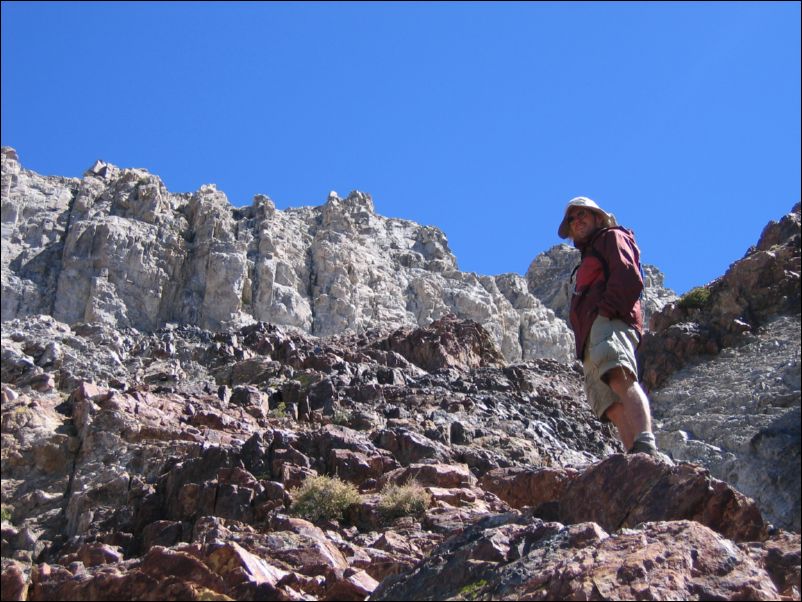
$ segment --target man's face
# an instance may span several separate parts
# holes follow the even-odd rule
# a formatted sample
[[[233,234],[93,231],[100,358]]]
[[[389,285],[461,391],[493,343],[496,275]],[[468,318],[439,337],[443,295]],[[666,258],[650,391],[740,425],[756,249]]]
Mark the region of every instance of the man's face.
[[[602,228],[603,218],[594,211],[585,208],[580,207],[569,209],[570,227],[570,235],[575,243],[582,243],[590,239],[597,229]]]

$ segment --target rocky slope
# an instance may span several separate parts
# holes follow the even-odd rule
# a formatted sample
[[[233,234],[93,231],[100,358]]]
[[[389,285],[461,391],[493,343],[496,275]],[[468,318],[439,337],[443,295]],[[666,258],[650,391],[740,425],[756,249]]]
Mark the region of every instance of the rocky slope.
[[[528,314],[558,323],[519,276],[482,277],[458,272],[441,232],[376,215],[367,196],[331,197],[324,207],[278,211],[262,196],[250,208],[234,209],[211,187],[190,195],[172,195],[149,173],[97,164],[80,180],[43,177],[21,168],[12,150],[3,149],[2,504],[2,600],[521,599],[800,599],[799,472],[799,209],[766,229],[759,244],[711,287],[701,306],[669,302],[652,317],[653,331],[644,342],[644,377],[651,387],[659,438],[677,464],[624,454],[609,427],[595,420],[585,405],[580,367],[541,355],[555,330],[540,325],[527,340],[520,326]],[[339,518],[311,517],[300,510],[301,485],[318,475],[336,476],[358,491]],[[387,508],[394,488],[415,483],[419,506]],[[329,488],[317,506],[337,497]]]
[[[716,478],[727,481],[758,502],[765,516],[773,523],[796,531],[800,530],[800,374],[800,320],[798,316],[779,316],[763,327],[743,345],[726,349],[709,361],[696,362],[672,375],[663,386],[652,393],[652,410],[658,426],[658,444],[675,459],[705,465]]]
[[[675,458],[702,464],[716,477],[738,486],[739,490],[754,498],[773,523],[799,532],[800,526],[800,293],[800,205],[796,205],[789,214],[767,225],[756,246],[748,250],[744,258],[734,263],[725,275],[678,302],[676,296],[662,287],[662,275],[645,266],[646,277],[655,279],[645,293],[645,309],[651,326],[639,351],[644,383],[650,388],[659,445]],[[566,317],[569,295],[568,278],[579,257],[576,249],[562,244],[536,257],[526,276],[530,290],[560,317]]]
[[[646,335],[641,350],[645,383],[652,388],[653,411],[659,428],[658,441],[674,458],[704,464],[714,476],[737,486],[739,490],[759,501],[765,515],[775,524],[800,531],[800,352],[800,207],[798,203],[789,214],[766,226],[757,245],[752,248],[719,279],[702,288],[684,303],[670,304],[652,318],[652,331]]]
[[[799,599],[800,536],[768,526],[755,503],[696,465],[666,465],[643,455],[623,456],[608,427],[595,420],[584,403],[578,369],[547,359],[507,365],[479,324],[444,317],[428,327],[314,340],[261,323],[217,335],[194,327],[174,327],[147,334],[95,324],[65,325],[46,315],[7,322],[3,329],[2,481],[2,574],[3,600],[349,599],[493,599],[598,597]],[[335,475],[359,488],[361,495],[341,519],[312,522],[291,515],[300,484],[313,475]],[[384,486],[414,482],[429,494],[423,511],[392,518],[381,512]]]
[[[698,289],[683,302],[670,304],[652,318],[650,332],[644,339],[640,352],[646,366],[642,379],[651,388],[659,387],[667,377],[690,361],[716,355],[721,349],[736,347],[750,341],[750,337],[759,333],[761,327],[780,315],[800,316],[800,276],[802,261],[800,249],[802,238],[800,207],[798,202],[779,222],[770,222],[764,229],[756,246],[750,248],[742,259],[733,263],[722,277]]]

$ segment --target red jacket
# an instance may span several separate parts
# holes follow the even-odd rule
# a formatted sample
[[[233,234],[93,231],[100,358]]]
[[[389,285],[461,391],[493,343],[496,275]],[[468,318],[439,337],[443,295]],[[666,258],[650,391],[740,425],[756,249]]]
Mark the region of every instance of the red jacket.
[[[576,280],[570,307],[569,320],[575,335],[577,358],[583,359],[585,345],[595,318],[599,315],[623,321],[635,329],[640,337],[643,330],[640,296],[643,289],[643,282],[639,260],[640,253],[632,232],[623,228],[600,228],[585,245],[577,245],[582,255],[582,260],[576,273]]]

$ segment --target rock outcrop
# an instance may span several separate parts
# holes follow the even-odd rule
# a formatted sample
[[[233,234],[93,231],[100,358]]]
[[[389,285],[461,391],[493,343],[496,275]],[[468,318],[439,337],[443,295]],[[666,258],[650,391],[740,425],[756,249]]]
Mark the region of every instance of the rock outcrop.
[[[54,600],[147,599],[396,599],[605,597],[720,598],[799,599],[800,535],[774,529],[764,521],[756,504],[697,466],[664,464],[644,455],[623,456],[610,428],[594,419],[583,400],[581,376],[575,367],[544,359],[507,366],[480,325],[445,317],[425,329],[376,330],[319,340],[261,323],[218,334],[183,325],[145,334],[94,323],[67,326],[46,315],[7,322],[3,329],[2,481],[2,578],[4,599]],[[318,475],[338,476],[361,493],[341,519],[312,522],[291,514],[304,479]],[[413,483],[426,492],[428,503],[421,513],[389,517],[380,510],[386,486]]]
[[[459,271],[444,234],[437,228],[377,215],[370,196],[356,191],[344,199],[332,192],[324,205],[278,211],[268,197],[256,195],[251,206],[237,209],[211,184],[192,194],[171,194],[159,178],[141,169],[123,169],[98,161],[80,180],[42,176],[23,168],[12,148],[2,150],[2,321],[45,313],[64,323],[98,323],[150,332],[171,323],[218,330],[264,321],[320,337],[378,327],[425,326],[449,313],[478,322],[490,333],[507,361],[538,358],[571,359],[572,333],[528,289],[519,275],[484,276]]]
[[[658,427],[657,436],[659,446],[674,458],[705,465],[715,477],[726,481],[759,502],[766,517],[775,524],[798,531],[800,527],[800,402],[800,316],[782,316],[763,326],[745,345],[724,349],[713,359],[692,364],[670,376],[662,387],[652,392],[652,411]]]
[[[609,533],[593,522],[565,525],[514,513],[484,519],[434,549],[414,572],[385,580],[373,594],[370,600],[451,600],[458,599],[511,600],[595,600],[672,599],[773,600],[797,596],[795,576],[782,571],[784,576],[775,582],[771,577],[774,567],[761,562],[766,556],[753,552],[755,545],[738,545],[705,526],[693,521],[647,522],[634,529],[625,529]],[[797,556],[798,539],[770,544],[775,551],[779,545],[786,560]]]
[[[652,318],[653,329],[644,337],[640,353],[645,382],[650,388],[659,445],[676,459],[703,464],[718,478],[737,486],[739,490],[759,501],[763,512],[774,523],[788,529],[800,530],[800,457],[802,450],[800,431],[800,352],[800,207],[798,203],[788,215],[766,226],[757,245],[748,250],[744,258],[732,264],[724,276],[669,305]]]
[[[652,329],[644,339],[640,351],[644,366],[643,381],[651,388],[657,387],[672,373],[697,357],[715,355],[722,349],[734,347],[748,341],[751,334],[776,317],[782,315],[799,316],[801,299],[800,290],[800,274],[802,270],[800,203],[778,222],[772,222],[766,226],[757,245],[749,249],[742,259],[732,264],[724,276],[696,290],[694,295],[687,295],[683,302],[669,304],[652,318]]]

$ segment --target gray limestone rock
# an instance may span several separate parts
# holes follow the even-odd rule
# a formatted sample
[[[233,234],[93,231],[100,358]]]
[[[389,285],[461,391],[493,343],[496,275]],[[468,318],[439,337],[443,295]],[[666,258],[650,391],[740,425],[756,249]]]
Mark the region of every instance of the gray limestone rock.
[[[2,158],[3,292],[2,321],[45,313],[67,324],[87,322],[151,332],[171,322],[215,330],[238,327],[261,320],[319,337],[377,327],[424,326],[448,314],[478,322],[488,330],[508,361],[542,357],[570,360],[572,336],[566,326],[526,290],[520,275],[493,277],[459,271],[445,235],[437,228],[377,215],[369,195],[355,191],[345,199],[332,192],[323,206],[277,210],[269,198],[258,194],[250,207],[236,208],[211,184],[189,194],[170,193],[159,178],[142,169],[121,169],[98,160],[80,180],[41,176],[22,167],[13,149],[4,148]]]
[[[651,393],[658,445],[675,459],[705,465],[714,477],[727,481],[759,503],[768,520],[783,528],[800,531],[800,316],[780,316],[751,336],[746,344],[721,351],[716,358],[690,364],[674,374],[658,389]]]

